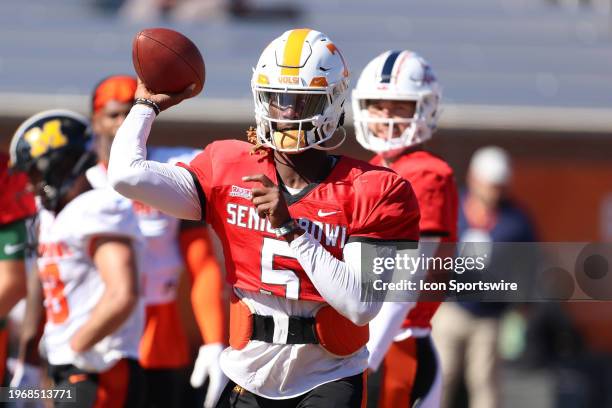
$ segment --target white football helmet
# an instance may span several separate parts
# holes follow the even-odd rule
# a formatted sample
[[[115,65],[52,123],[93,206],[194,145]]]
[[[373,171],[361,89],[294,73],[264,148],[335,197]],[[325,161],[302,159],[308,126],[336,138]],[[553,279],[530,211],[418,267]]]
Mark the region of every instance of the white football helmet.
[[[339,129],[343,130],[344,109],[349,83],[349,71],[341,52],[325,34],[311,29],[295,29],[286,32],[271,42],[264,50],[253,72],[251,84],[255,105],[255,115],[258,139],[261,144],[283,152],[299,152],[312,148],[327,150],[337,147],[344,141],[344,135],[340,142],[331,147],[322,145]]]
[[[417,145],[431,138],[437,124],[438,116],[438,107],[441,97],[441,90],[430,66],[422,57],[411,51],[386,51],[369,62],[364,69],[352,94],[352,101],[355,131],[358,142],[366,149],[391,156],[402,151],[407,147]],[[369,115],[367,108],[368,101],[383,100],[416,101],[415,115],[411,118],[398,119],[386,118],[376,118]],[[371,123],[388,123],[389,133],[387,138],[378,137],[369,129]],[[394,124],[410,124],[399,137],[392,138]]]

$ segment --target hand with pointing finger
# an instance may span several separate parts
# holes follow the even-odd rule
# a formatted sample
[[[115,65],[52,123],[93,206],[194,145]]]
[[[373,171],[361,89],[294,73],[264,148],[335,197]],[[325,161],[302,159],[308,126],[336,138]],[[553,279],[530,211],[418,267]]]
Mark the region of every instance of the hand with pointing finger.
[[[264,174],[257,174],[243,177],[242,181],[250,181],[260,183],[262,187],[256,187],[252,188],[252,201],[260,218],[267,217],[270,222],[272,228],[278,228],[291,219],[287,204],[279,188]]]

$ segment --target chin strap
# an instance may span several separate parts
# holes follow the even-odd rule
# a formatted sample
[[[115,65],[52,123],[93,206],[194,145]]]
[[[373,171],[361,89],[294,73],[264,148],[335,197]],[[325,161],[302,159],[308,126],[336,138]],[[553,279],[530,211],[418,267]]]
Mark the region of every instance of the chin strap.
[[[338,127],[334,133],[334,136],[337,131],[342,131],[343,134],[341,139],[338,143],[333,146],[329,147],[321,145],[313,145],[314,149],[327,151],[336,149],[337,148],[343,144],[346,139],[347,133],[344,127],[340,126],[341,127]]]
[[[326,151],[335,149],[342,145],[346,139],[347,134],[345,128],[343,127],[345,119],[345,113],[346,112],[342,111],[341,115],[340,115],[336,129],[330,140],[334,137],[335,133],[340,129],[343,133],[342,139],[335,145],[331,147],[326,147],[322,145],[314,145],[313,148]],[[321,116],[318,116],[316,121],[312,122],[319,130],[324,125],[320,122]],[[318,129],[317,132],[318,134]]]

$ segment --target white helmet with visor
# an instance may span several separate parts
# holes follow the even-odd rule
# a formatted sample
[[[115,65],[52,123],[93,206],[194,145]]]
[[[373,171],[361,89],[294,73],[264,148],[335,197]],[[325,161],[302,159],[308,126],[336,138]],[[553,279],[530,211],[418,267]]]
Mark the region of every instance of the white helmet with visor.
[[[309,29],[295,29],[286,32],[269,44],[263,52],[254,70],[251,83],[255,105],[255,115],[257,127],[257,138],[261,144],[283,152],[299,152],[312,148],[327,150],[337,147],[344,139],[332,147],[323,144],[335,135],[337,129],[343,129],[344,107],[349,85],[349,71],[343,56],[338,48],[325,34]]]
[[[395,153],[430,139],[436,128],[439,114],[438,106],[441,98],[441,89],[431,68],[427,62],[417,54],[411,51],[386,51],[369,62],[364,69],[352,94],[352,102],[355,131],[358,142],[366,149],[379,153]],[[410,117],[399,118],[389,117],[376,117],[368,111],[368,105],[379,101],[415,101],[414,115]],[[376,135],[372,130],[375,124],[385,123],[388,130],[388,135]],[[393,137],[394,128],[405,128],[398,137]]]

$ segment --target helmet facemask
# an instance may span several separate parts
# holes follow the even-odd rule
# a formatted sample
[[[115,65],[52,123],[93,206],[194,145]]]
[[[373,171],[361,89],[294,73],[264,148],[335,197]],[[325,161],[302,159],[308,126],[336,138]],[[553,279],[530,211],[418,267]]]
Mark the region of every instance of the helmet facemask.
[[[333,137],[338,129],[342,129],[344,110],[350,75],[343,56],[330,39],[322,33],[309,29],[295,29],[286,32],[271,42],[264,50],[254,70],[251,82],[254,100],[258,143],[278,151],[289,153],[298,153],[311,148],[322,150],[331,150],[343,142],[344,138],[333,147],[324,144]]]
[[[371,60],[363,70],[352,94],[352,101],[356,138],[363,147],[386,157],[393,157],[412,147],[419,145],[431,138],[436,128],[439,115],[438,105],[441,99],[441,89],[430,65],[419,55],[409,50],[401,51],[386,51]],[[389,115],[396,118],[372,117],[365,104],[369,101],[411,101],[415,103],[414,113]],[[389,134],[378,136],[370,129],[374,123],[386,123],[389,127]],[[394,137],[393,126],[408,125],[400,134]]]
[[[95,153],[91,151],[85,151],[69,150],[64,152],[56,151],[52,152],[35,160],[30,167],[28,174],[35,186],[35,194],[40,197],[41,203],[45,209],[54,212],[58,212],[65,203],[65,198],[73,187],[75,182],[87,169],[95,164],[97,160]]]
[[[257,124],[257,135],[260,143],[281,152],[296,153],[312,148],[325,150],[337,147],[327,147],[323,144],[332,138],[336,131],[342,124],[338,118],[342,116],[344,106],[347,84],[343,82],[333,87],[316,90],[273,89],[256,86],[253,91],[255,106],[255,113]]]
[[[435,130],[435,122],[437,101],[433,103],[434,94],[426,94],[413,97],[406,97],[401,99],[383,98],[365,98],[353,96],[353,105],[355,129],[357,139],[361,145],[367,149],[391,158],[407,148],[421,144],[430,138]],[[392,117],[388,118],[373,116],[368,110],[368,104],[374,101],[415,101],[415,109],[413,117]],[[370,125],[379,123],[387,124],[388,130],[387,135],[376,135]],[[408,125],[399,135],[393,136],[398,125]]]

